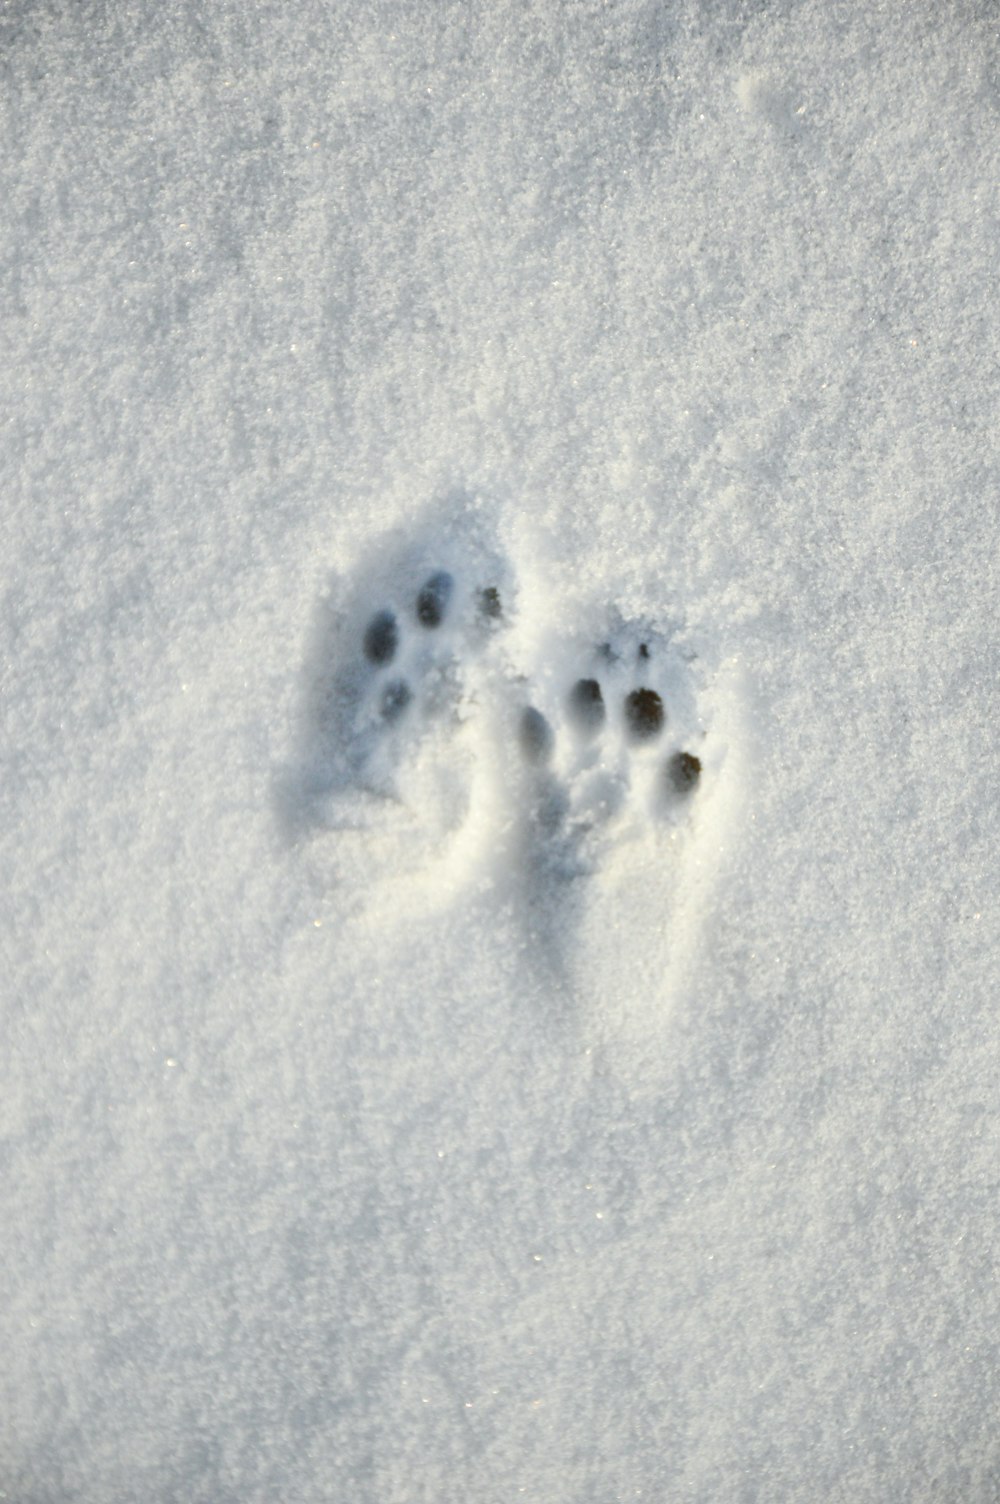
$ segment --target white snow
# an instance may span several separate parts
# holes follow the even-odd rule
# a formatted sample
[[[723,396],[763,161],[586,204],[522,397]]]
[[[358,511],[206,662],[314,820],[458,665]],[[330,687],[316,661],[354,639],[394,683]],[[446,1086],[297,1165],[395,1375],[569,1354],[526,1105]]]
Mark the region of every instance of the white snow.
[[[0,9],[0,372],[2,1035],[0,1114],[0,1497],[22,1504],[428,1504],[1000,1500],[1000,1406],[997,679],[1000,200],[1000,24],[993,5],[503,0],[185,4],[185,0],[11,0]],[[628,737],[622,698],[642,678],[637,644],[651,643],[668,714],[662,742]],[[566,717],[569,686],[595,675],[607,691],[608,729],[590,744]],[[414,589],[436,567],[453,572],[456,592],[439,632],[414,620]],[[406,636],[395,668],[364,662],[365,627],[387,607]],[[548,716],[555,750],[536,766],[518,749],[518,719],[531,703]],[[697,748],[703,776],[690,796],[664,795],[662,755]],[[379,695],[398,669],[415,696],[398,723],[382,724]],[[476,622],[476,591],[496,584],[503,621]]]

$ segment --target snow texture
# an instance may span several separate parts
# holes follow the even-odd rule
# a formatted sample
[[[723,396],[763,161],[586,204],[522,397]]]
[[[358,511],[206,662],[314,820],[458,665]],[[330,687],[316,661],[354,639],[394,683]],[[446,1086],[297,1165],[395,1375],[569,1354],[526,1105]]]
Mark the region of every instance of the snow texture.
[[[0,1498],[19,1504],[501,1504],[673,1504],[997,1504],[1000,1388],[997,680],[1000,201],[1000,27],[993,4],[531,0],[274,4],[272,0],[10,0],[0,8],[0,448],[3,962],[0,990]]]

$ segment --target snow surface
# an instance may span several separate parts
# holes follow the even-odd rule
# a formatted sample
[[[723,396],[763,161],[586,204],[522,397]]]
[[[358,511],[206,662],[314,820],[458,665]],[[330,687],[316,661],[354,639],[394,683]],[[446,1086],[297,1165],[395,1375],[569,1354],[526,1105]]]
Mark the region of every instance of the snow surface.
[[[3,1076],[0,1115],[0,1497],[24,1504],[594,1501],[994,1501],[1000,1499],[997,706],[1000,42],[996,5],[632,0],[300,0],[7,0],[0,6],[2,297]],[[653,644],[672,737],[701,750],[702,779],[687,799],[664,797],[660,751],[621,732],[640,641]],[[398,611],[411,705],[386,724],[362,637],[377,609]],[[595,747],[566,718],[566,693],[607,641],[607,729]],[[412,593],[424,568],[452,570],[457,594],[438,635],[415,622]],[[548,763],[518,752],[517,719],[530,704],[546,713],[554,743]],[[505,609],[493,627],[474,617],[476,591],[495,586]]]

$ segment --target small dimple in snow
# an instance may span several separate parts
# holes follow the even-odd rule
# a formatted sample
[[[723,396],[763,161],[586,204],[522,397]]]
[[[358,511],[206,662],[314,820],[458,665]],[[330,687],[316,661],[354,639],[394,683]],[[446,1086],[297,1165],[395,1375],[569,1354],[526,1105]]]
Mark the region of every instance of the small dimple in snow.
[[[370,662],[381,665],[391,662],[397,650],[399,639],[398,626],[394,612],[384,609],[377,612],[370,622],[364,636],[363,647],[365,655]]]
[[[698,783],[701,773],[701,763],[698,757],[688,751],[680,751],[672,756],[667,765],[667,774],[673,788],[678,794],[686,794],[692,791]]]
[[[569,708],[570,718],[578,730],[588,735],[594,735],[603,725],[606,718],[606,710],[600,683],[594,678],[581,678],[574,685],[569,696]]]
[[[548,760],[554,748],[554,737],[552,729],[546,717],[535,707],[529,706],[524,711],[521,718],[519,733],[520,744],[525,758],[534,763],[541,763]]]
[[[480,590],[478,600],[481,615],[488,620],[498,620],[502,615],[502,605],[498,589],[494,586],[489,586]]]
[[[448,571],[440,570],[431,575],[422,587],[417,597],[416,606],[417,619],[424,628],[435,629],[443,622],[454,588],[454,578]]]
[[[395,678],[385,685],[381,698],[381,707],[383,716],[387,722],[392,722],[398,719],[408,707],[413,697],[412,691],[407,681],[401,678]]]
[[[624,707],[626,724],[631,735],[636,741],[653,739],[663,727],[665,717],[662,699],[656,691],[648,688],[640,688],[631,692],[626,698]]]

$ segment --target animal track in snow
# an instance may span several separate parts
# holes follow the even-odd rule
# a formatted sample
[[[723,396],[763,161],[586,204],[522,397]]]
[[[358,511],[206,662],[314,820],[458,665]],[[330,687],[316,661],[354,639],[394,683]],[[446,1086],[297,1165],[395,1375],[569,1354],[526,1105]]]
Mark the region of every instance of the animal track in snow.
[[[472,788],[482,772],[472,727],[481,712],[489,679],[514,601],[509,573],[473,502],[465,497],[443,508],[441,518],[429,517],[414,534],[394,533],[380,538],[347,578],[337,576],[318,607],[308,656],[298,768],[280,780],[278,806],[291,835],[355,832],[361,839],[352,854],[349,840],[338,843],[333,881],[353,883],[358,896],[384,876],[402,882],[436,863],[445,888],[461,879],[455,848],[474,825]],[[451,860],[451,877],[440,870],[445,856]]]
[[[502,619],[502,601],[496,584],[477,584],[475,573],[435,567],[416,583],[417,571],[403,571],[385,598],[390,602],[377,607],[362,630],[355,663],[347,665],[343,680],[344,705],[340,728],[345,740],[344,749],[360,781],[375,790],[395,795],[400,765],[435,721],[459,721],[467,715],[474,684],[469,672],[482,656]]]
[[[608,840],[625,840],[657,828],[673,828],[685,819],[702,783],[704,730],[691,673],[691,658],[649,621],[626,621],[616,616],[605,635],[588,643],[580,635],[568,640],[549,635],[538,647],[533,671],[524,676],[518,735],[536,826],[544,832],[550,870],[566,877],[580,876],[601,863]]]
[[[729,704],[703,646],[681,623],[653,613],[632,617],[587,604],[552,612],[547,622],[525,599],[525,620],[511,636],[518,663],[509,685],[510,778],[518,816],[514,852],[523,893],[522,912],[530,950],[553,983],[570,993],[585,1041],[616,1051],[624,1046],[633,1083],[653,1060],[671,1004],[690,977],[707,896],[725,843],[731,789],[726,743],[715,720]]]
[[[725,743],[713,726],[713,674],[686,629],[655,612],[626,618],[620,611],[548,601],[522,584],[518,570],[495,543],[476,504],[468,502],[427,519],[414,535],[382,538],[319,607],[308,662],[300,769],[282,786],[298,832],[335,839],[317,841],[318,883],[342,913],[380,908],[397,922],[435,908],[458,912],[488,940],[494,916],[505,915],[504,933],[519,934],[544,986],[589,1002],[582,1011],[605,1033],[661,1013],[691,944],[723,832]]]

